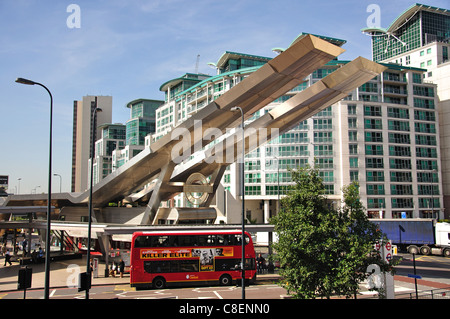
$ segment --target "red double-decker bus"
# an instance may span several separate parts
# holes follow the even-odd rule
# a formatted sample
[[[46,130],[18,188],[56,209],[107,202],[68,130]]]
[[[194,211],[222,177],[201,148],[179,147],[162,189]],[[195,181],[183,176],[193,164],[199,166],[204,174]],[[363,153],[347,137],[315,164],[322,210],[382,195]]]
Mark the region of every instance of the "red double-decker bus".
[[[238,230],[234,231],[225,231],[181,231],[159,232],[137,232],[133,234],[132,239],[131,253],[130,282],[131,286],[141,289],[155,288],[160,289],[168,286],[181,285],[215,284],[226,285],[231,285],[236,281],[240,282],[242,277],[241,264],[242,260],[241,255],[242,232]],[[251,236],[245,232],[245,280],[254,283],[256,276],[255,252]]]

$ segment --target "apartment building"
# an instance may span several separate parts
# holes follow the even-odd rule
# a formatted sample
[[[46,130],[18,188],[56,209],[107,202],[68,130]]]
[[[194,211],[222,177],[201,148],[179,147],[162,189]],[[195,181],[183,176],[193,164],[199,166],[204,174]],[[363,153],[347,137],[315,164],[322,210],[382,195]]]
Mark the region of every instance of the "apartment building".
[[[314,164],[318,165],[325,184],[330,204],[340,205],[342,197],[342,187],[355,180],[359,181],[361,197],[370,217],[377,218],[409,218],[442,217],[442,199],[440,169],[439,115],[434,108],[437,104],[436,85],[422,80],[427,69],[393,64],[384,64],[389,68],[382,74],[353,91],[348,97],[300,123],[296,127],[247,155],[245,161],[245,203],[247,219],[261,223],[268,222],[269,218],[277,212],[279,198],[284,195],[291,182],[290,169]],[[166,97],[165,102],[156,112],[156,139],[169,132],[174,127],[241,81],[272,58],[226,51],[213,66],[218,70],[216,75],[207,77],[203,74],[195,75],[189,74],[167,82],[160,87]],[[333,60],[304,79],[304,82],[254,114],[246,123],[252,121],[348,62],[348,61]],[[226,171],[221,182],[228,194],[239,202],[239,182],[238,165],[232,163]],[[344,45],[345,40],[321,37],[337,45]],[[181,196],[175,202],[177,206],[190,206]],[[230,213],[224,212],[227,222],[237,222]]]
[[[393,63],[403,66],[417,67],[426,70],[422,76],[422,81],[437,84],[435,95],[438,99],[437,103],[429,108],[439,113],[441,164],[443,203],[443,207],[450,207],[450,62],[449,58],[450,42],[450,10],[417,3],[409,7],[394,20],[388,28],[368,28],[361,30],[371,36],[372,41],[373,61],[380,62]],[[450,212],[445,211],[446,218],[450,218]]]
[[[119,151],[125,148],[126,136],[126,126],[122,124],[119,123],[115,124],[104,124],[99,126],[99,130],[101,131],[101,137],[95,142],[95,157],[93,167],[93,184],[96,184],[113,171],[113,161],[112,159],[114,151]]]
[[[146,147],[146,137],[148,139],[155,133],[156,121],[156,111],[160,106],[164,104],[164,101],[147,99],[137,99],[130,102],[126,105],[130,110],[130,118],[125,125],[126,129],[125,134],[125,145],[124,147],[113,150],[112,155],[112,171],[123,165],[140,152]]]
[[[97,112],[97,129],[93,130],[95,135],[94,140],[102,134],[98,127],[106,123],[112,123],[112,96],[85,96],[79,101],[74,101],[73,106],[73,130],[72,153],[72,167],[71,190],[73,192],[82,192],[89,188],[88,184],[90,171],[91,145],[91,140],[92,105],[97,98],[97,107],[102,109],[102,112]]]

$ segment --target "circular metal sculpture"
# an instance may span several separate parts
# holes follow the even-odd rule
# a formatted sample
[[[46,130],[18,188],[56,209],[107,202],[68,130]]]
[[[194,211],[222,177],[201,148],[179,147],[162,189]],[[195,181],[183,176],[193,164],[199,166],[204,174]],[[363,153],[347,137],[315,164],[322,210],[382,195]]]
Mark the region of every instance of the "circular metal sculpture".
[[[199,205],[203,203],[207,200],[208,196],[208,192],[204,191],[195,191],[197,190],[201,190],[201,187],[195,187],[198,186],[207,186],[208,184],[206,177],[202,174],[197,172],[190,175],[186,181],[185,191],[185,195],[188,201],[195,205]]]

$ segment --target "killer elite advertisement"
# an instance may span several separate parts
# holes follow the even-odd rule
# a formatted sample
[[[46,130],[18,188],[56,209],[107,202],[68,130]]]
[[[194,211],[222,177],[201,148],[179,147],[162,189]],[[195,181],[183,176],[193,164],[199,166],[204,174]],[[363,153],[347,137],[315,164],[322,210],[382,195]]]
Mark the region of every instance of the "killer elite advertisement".
[[[214,271],[214,258],[221,256],[229,257],[233,257],[233,247],[218,247],[214,248],[151,248],[141,249],[140,254],[141,259],[149,260],[154,259],[188,258],[193,258],[198,257],[199,259],[200,271]]]

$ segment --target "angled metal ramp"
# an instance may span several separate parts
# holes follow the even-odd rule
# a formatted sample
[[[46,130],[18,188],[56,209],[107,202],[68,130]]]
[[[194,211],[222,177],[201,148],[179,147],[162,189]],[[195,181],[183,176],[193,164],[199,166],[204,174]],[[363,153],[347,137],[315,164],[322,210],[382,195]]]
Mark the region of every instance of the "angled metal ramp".
[[[246,118],[250,117],[255,111],[265,106],[303,81],[306,76],[343,52],[343,49],[316,37],[308,35],[275,58],[264,65],[241,82],[174,129],[185,130],[189,133],[191,154],[199,150],[209,142],[202,139],[204,131],[210,128],[217,128],[223,132],[228,128],[233,128],[240,123],[241,115],[237,112],[231,112],[231,108],[238,105],[243,109]],[[94,186],[93,191],[93,201],[95,206],[101,206],[110,201],[124,198],[154,179],[159,177],[153,189],[159,189],[165,182],[169,181],[176,163],[179,163],[188,156],[184,154],[174,155],[172,150],[180,141],[167,134],[110,175]],[[86,202],[88,198],[87,192],[79,197],[78,202]],[[154,199],[155,207],[159,205],[160,199]],[[197,124],[201,121],[201,125]]]
[[[386,67],[364,58],[358,57],[314,84],[268,112],[245,127],[245,139],[246,153],[250,152],[276,136],[270,136],[271,132],[282,134],[290,130],[300,122],[307,119],[331,105],[346,97],[350,92],[384,71]],[[227,145],[234,147],[242,141],[241,132],[227,139],[238,139],[234,144],[225,140],[217,144],[212,148],[207,150],[197,159],[176,168],[170,182],[183,182],[194,171],[199,172],[206,176],[211,175],[220,165],[228,165],[236,161],[241,152],[241,147],[237,147],[234,151],[227,151]],[[223,153],[223,157],[214,163],[205,163],[204,158],[212,156],[216,156]],[[234,154],[233,160],[228,159],[225,154]]]
[[[247,153],[289,130],[299,123],[344,98],[354,89],[360,86],[384,71],[386,67],[366,59],[359,57],[294,96],[246,126],[245,131],[245,152]],[[212,148],[204,150],[197,158],[185,164],[181,164],[175,168],[172,176],[166,184],[165,191],[162,195],[163,201],[183,191],[181,184],[194,172],[198,172],[206,176],[214,175],[213,181],[217,182],[222,176],[225,167],[234,162],[241,156],[242,134],[238,133],[227,138],[216,144]],[[149,193],[153,191],[152,187],[146,190]],[[231,159],[228,154],[234,155]],[[212,156],[216,159],[211,162]],[[271,135],[274,131],[276,136]],[[207,158],[211,159],[205,162]]]
[[[161,201],[168,199],[183,191],[183,184],[192,173],[197,172],[212,177],[211,186],[214,193],[226,167],[240,156],[242,139],[239,133],[225,139],[206,150],[201,149],[212,141],[202,139],[205,131],[211,128],[217,129],[224,133],[227,129],[236,128],[241,122],[241,112],[232,112],[231,108],[237,106],[242,108],[245,119],[294,87],[302,82],[305,77],[343,52],[344,50],[324,40],[308,35],[297,42],[278,56],[264,65],[240,83],[172,130],[183,131],[188,140],[188,152],[178,152],[180,140],[169,133],[138,154],[134,158],[94,186],[93,191],[93,199],[94,207],[100,207],[111,201],[126,199],[133,201],[144,198],[149,201],[140,224],[151,224],[155,216]],[[277,136],[289,130],[300,122],[347,96],[349,92],[382,72],[385,67],[360,57],[342,67],[308,88],[281,104],[245,127],[246,143],[246,153],[251,151]],[[85,205],[89,197],[89,191],[81,194],[68,194],[64,199],[75,205]],[[184,160],[196,152],[200,154],[199,158],[180,164]],[[207,162],[203,159],[214,156],[216,160]],[[232,150],[233,157],[224,157]],[[274,128],[277,135],[271,135]]]

